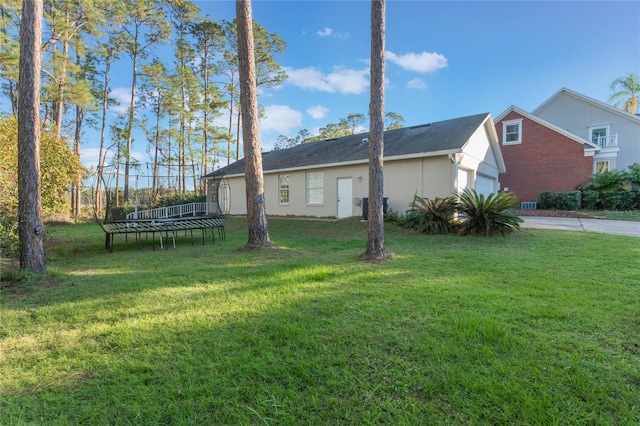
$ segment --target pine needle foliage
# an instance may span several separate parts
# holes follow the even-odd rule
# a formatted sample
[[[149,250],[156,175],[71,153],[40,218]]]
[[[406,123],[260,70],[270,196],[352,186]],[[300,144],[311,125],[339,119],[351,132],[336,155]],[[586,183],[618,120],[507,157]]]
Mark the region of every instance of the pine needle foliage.
[[[444,198],[433,198],[435,199],[423,198],[415,195],[406,216],[405,226],[430,235],[452,233],[454,229],[453,223],[456,210],[456,198],[452,196]]]
[[[486,197],[473,190],[466,189],[459,195],[457,210],[463,219],[460,225],[459,232],[462,235],[476,235],[487,236],[500,234],[505,235],[519,229],[519,225],[522,220],[509,211],[515,205],[516,199],[512,193],[508,192],[500,192],[496,194],[490,194]]]

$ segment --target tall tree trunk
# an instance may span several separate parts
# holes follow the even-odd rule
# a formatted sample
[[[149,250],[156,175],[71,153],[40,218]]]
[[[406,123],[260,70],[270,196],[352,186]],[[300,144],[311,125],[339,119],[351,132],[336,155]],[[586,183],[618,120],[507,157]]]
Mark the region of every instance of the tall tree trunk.
[[[236,161],[238,161],[240,157],[239,158],[240,142],[240,138],[242,118],[242,109],[239,109],[237,115],[237,120],[236,141]],[[256,122],[258,119],[256,115],[256,117]]]
[[[40,101],[43,0],[23,0],[20,33],[19,91],[18,106],[18,159],[19,218],[20,268],[37,273],[45,273],[46,263],[43,245],[44,231],[42,216],[40,169]]]
[[[368,241],[365,256],[370,259],[382,259],[387,256],[384,244],[383,189],[383,150],[384,114],[385,28],[385,0],[371,0],[371,79],[369,112],[370,116],[369,151],[369,201],[368,224]]]
[[[107,52],[105,65],[104,80],[102,98],[102,113],[101,122],[100,141],[96,183],[96,194],[95,207],[96,215],[102,212],[102,196],[101,191],[103,178],[105,157],[106,153],[104,147],[106,128],[106,121],[108,105],[109,83],[109,76],[111,61],[111,52]]]
[[[83,108],[76,104],[76,112],[75,127],[73,151],[75,156],[76,156],[80,162],[80,147],[82,128],[85,113]],[[72,189],[72,216],[77,218],[80,214],[82,177],[79,173]]]
[[[231,155],[231,137],[233,129],[233,122],[232,124],[233,116],[233,74],[232,74],[230,99],[229,116],[229,123],[228,134],[230,135],[227,141],[227,165],[231,164],[230,163]]]
[[[246,246],[258,248],[272,247],[268,229],[265,200],[261,148],[260,144],[258,122],[257,87],[255,67],[251,4],[251,0],[236,0],[236,12],[238,39],[239,72],[240,78],[243,137],[247,207],[248,241]]]

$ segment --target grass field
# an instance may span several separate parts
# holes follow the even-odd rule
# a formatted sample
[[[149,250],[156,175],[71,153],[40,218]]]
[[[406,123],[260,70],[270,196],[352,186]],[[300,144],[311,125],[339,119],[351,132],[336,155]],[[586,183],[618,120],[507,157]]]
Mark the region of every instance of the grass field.
[[[0,425],[214,425],[635,425],[640,424],[640,246],[638,238],[574,232],[523,230],[510,236],[489,238],[417,235],[393,226],[386,226],[386,245],[394,257],[380,265],[358,261],[366,246],[366,224],[355,220],[333,222],[270,219],[271,236],[279,249],[249,252],[237,250],[247,241],[244,221],[232,217],[227,227],[227,240],[191,246],[189,239],[180,238],[175,249],[153,251],[149,240],[139,249],[137,243],[117,237],[113,254],[104,251],[104,236],[97,224],[48,227],[47,253],[48,273],[39,279],[3,270],[0,325]]]

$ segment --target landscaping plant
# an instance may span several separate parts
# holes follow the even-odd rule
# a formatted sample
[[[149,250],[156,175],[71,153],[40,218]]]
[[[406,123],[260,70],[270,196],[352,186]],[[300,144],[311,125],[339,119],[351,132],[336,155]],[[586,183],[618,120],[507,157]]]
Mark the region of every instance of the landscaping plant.
[[[433,199],[425,198],[415,195],[406,216],[405,226],[427,234],[445,234],[452,233],[453,229],[453,222],[456,209],[456,198],[452,196],[444,198],[437,198]]]
[[[488,236],[498,234],[504,235],[513,231],[519,229],[519,224],[522,220],[509,211],[516,204],[516,198],[511,192],[500,192],[496,194],[490,194],[486,197],[482,194],[478,194],[473,190],[465,189],[459,197],[457,210],[463,218],[459,231],[461,235],[479,235]]]

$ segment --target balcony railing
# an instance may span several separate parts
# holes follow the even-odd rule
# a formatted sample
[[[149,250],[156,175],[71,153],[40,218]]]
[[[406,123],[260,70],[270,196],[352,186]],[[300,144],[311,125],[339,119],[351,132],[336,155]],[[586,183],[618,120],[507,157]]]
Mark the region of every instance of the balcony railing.
[[[618,145],[618,133],[613,135],[595,137],[593,141],[595,143],[601,147],[617,147]]]

